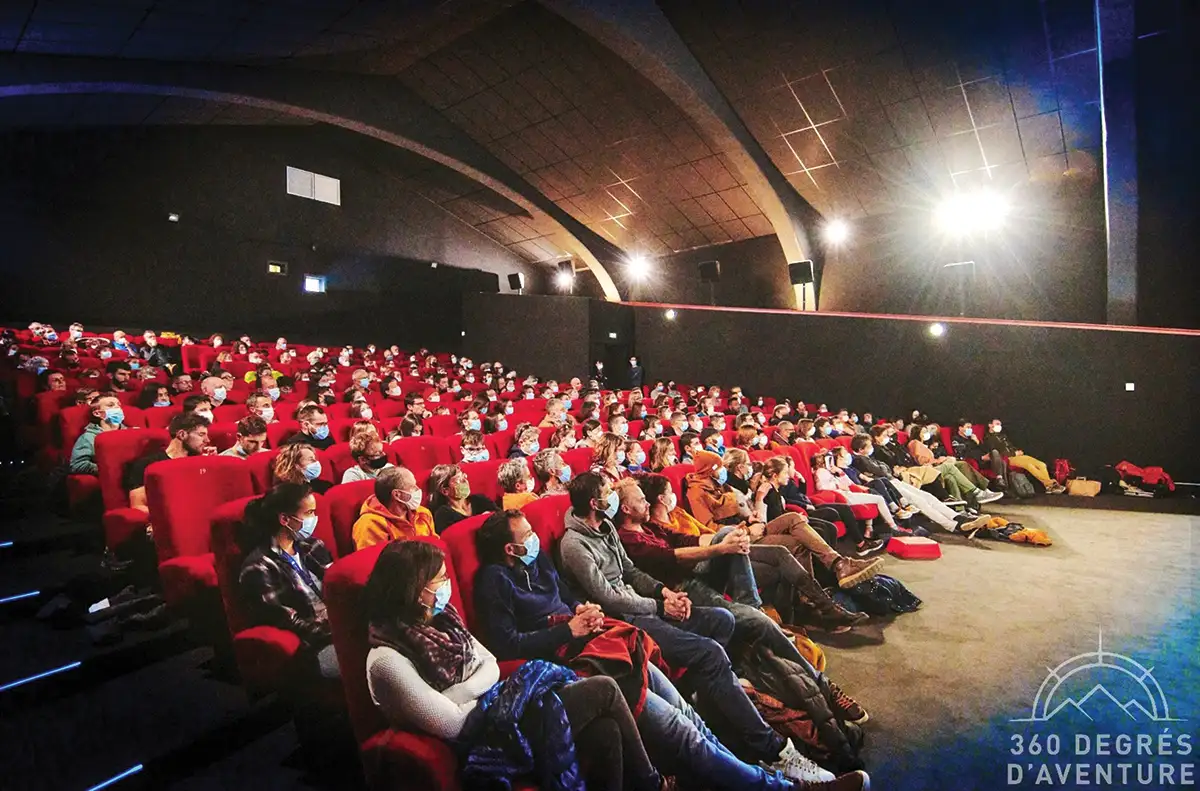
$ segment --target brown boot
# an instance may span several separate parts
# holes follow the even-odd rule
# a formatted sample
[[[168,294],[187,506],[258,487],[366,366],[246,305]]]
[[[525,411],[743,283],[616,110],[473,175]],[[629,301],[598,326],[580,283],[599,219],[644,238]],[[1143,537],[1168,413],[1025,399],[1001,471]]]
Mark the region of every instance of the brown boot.
[[[843,589],[851,588],[872,577],[880,572],[883,562],[883,558],[856,559],[841,557],[832,565],[831,569],[838,580],[839,587]]]

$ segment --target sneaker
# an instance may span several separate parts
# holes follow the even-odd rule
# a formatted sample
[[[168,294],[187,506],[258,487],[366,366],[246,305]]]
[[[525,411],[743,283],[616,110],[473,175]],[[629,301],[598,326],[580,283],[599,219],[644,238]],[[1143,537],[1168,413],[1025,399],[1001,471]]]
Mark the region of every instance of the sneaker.
[[[850,588],[876,575],[880,571],[883,564],[883,559],[878,557],[867,560],[863,560],[841,557],[832,565],[831,570],[837,578],[839,587],[843,589]]]
[[[913,529],[912,534],[915,537],[930,537],[930,532],[926,528],[918,526]]]
[[[779,771],[789,779],[800,783],[836,781],[836,777],[833,773],[825,770],[795,748],[792,741],[788,739],[777,761],[769,765],[771,769]]]
[[[831,693],[833,713],[841,720],[858,725],[864,724],[870,719],[869,715],[861,705],[847,695],[832,681],[827,681]]]
[[[909,505],[901,509],[899,516],[902,519],[908,519],[920,513],[920,509],[914,505]]]
[[[948,497],[942,501],[943,504],[952,508],[959,507],[967,505],[966,501],[952,497]]]
[[[870,780],[866,772],[859,770],[838,776],[833,780],[804,783],[796,786],[797,791],[870,791]]]
[[[982,505],[988,503],[1004,498],[1004,493],[996,491],[986,490],[978,490],[976,497],[978,503]]]
[[[971,534],[980,529],[986,527],[993,517],[987,514],[982,514],[975,519],[961,523],[958,528],[959,532]]]
[[[857,546],[854,552],[856,557],[863,558],[868,557],[882,550],[885,546],[885,542],[880,540],[867,539],[861,544]]]

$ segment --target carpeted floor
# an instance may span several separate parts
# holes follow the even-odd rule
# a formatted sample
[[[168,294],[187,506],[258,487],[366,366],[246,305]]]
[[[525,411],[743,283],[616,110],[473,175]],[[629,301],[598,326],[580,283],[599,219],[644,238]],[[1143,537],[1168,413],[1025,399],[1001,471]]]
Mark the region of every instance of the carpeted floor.
[[[1043,762],[1091,764],[1119,759],[1075,754],[1076,738],[1132,727],[1154,734],[1196,734],[1200,716],[1200,613],[1196,597],[1200,547],[1200,517],[996,503],[988,512],[1050,532],[1056,545],[1045,548],[978,542],[981,546],[943,545],[943,557],[935,561],[888,561],[886,572],[904,581],[925,603],[920,612],[899,616],[882,628],[857,629],[863,635],[826,638],[829,675],[869,709],[867,760],[875,789],[965,789],[1107,787],[1082,783],[1087,776],[1034,784]],[[1143,722],[1134,727],[1126,713],[1063,711],[1049,723],[1013,723],[1009,720],[1029,717],[1038,689],[1050,669],[1074,656],[1096,650],[1101,629],[1104,650],[1124,654],[1152,670],[1178,722]],[[1036,732],[1043,741],[1055,731],[1064,745],[1057,758],[1009,755],[1020,736],[1026,745]],[[1123,787],[1178,788],[1158,775],[1149,785],[1131,782]],[[1074,675],[1070,684],[1082,683],[1090,674],[1121,676],[1110,669]],[[1195,756],[1159,757],[1160,764],[1195,762]],[[1114,689],[1123,682],[1119,677],[1104,684],[1123,702],[1129,700]],[[1009,778],[1008,763],[1018,763],[1022,776]],[[1091,687],[1070,695],[1080,701]],[[1065,701],[1068,684],[1055,699]]]

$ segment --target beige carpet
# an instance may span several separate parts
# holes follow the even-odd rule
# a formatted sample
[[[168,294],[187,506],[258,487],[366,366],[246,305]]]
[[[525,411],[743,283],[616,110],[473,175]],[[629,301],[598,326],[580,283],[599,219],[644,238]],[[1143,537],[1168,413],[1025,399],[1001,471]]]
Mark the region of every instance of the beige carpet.
[[[1047,531],[1056,543],[1047,549],[979,540],[981,546],[943,545],[943,558],[933,561],[888,560],[884,568],[925,601],[921,610],[878,627],[859,628],[849,635],[821,638],[828,655],[827,673],[871,712],[865,756],[877,788],[1001,788],[1006,755],[1001,733],[986,734],[988,723],[1028,715],[1036,690],[1050,668],[1074,655],[1095,649],[1099,629],[1103,628],[1105,647],[1134,647],[1144,655],[1170,643],[1175,668],[1162,670],[1179,689],[1174,690],[1160,677],[1166,694],[1195,705],[1200,672],[1197,668],[1197,577],[1200,570],[1200,517],[996,504],[988,512]],[[994,749],[994,760],[980,755],[973,772],[989,776],[959,777],[951,785],[938,769],[938,754]],[[1140,656],[1146,665],[1164,665],[1164,656]],[[1179,658],[1179,645],[1191,646],[1191,656]],[[1190,711],[1193,734],[1200,713]]]

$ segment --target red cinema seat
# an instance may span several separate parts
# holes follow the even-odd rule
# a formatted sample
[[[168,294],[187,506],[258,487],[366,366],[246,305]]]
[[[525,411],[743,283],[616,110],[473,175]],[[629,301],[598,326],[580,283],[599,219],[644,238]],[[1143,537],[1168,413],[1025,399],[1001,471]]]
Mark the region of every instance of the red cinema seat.
[[[850,451],[853,438],[853,435],[843,435],[838,437],[834,438],[837,445]]]
[[[817,446],[823,451],[832,449],[838,446],[836,438],[821,438],[816,440]]]
[[[455,583],[459,588],[459,593],[463,603],[461,611],[468,627],[475,635],[480,632],[475,616],[473,591],[475,578],[480,566],[475,544],[474,535],[477,530],[490,515],[489,513],[470,517],[462,520],[449,527],[440,537],[446,546],[451,556],[455,570]]]
[[[494,503],[498,502],[502,491],[497,478],[497,473],[500,466],[508,460],[504,458],[493,458],[487,461],[470,463],[461,463],[459,467],[469,480],[471,492],[485,497]]]
[[[384,398],[379,402],[375,408],[377,417],[382,419],[402,417],[407,412],[407,407],[403,399]]]
[[[147,427],[153,429],[166,429],[173,418],[182,413],[182,407],[169,407],[153,408],[146,411],[146,419]]]
[[[627,438],[635,439],[640,436],[644,427],[644,421],[640,420],[630,420],[627,425]]]
[[[557,545],[565,532],[565,514],[570,509],[569,495],[563,494],[542,497],[527,504],[521,509],[537,534],[542,546],[549,550]]]
[[[124,473],[129,463],[151,452],[165,448],[170,438],[165,430],[146,429],[137,431],[117,431],[103,432],[96,437],[95,448],[97,464],[99,469],[98,480],[104,510],[103,523],[107,548],[116,550],[131,538],[144,533],[150,517],[144,510],[129,508],[128,494],[124,486]]]
[[[350,419],[350,409],[353,404],[347,403],[336,403],[323,407],[326,415],[330,421]]]
[[[223,423],[214,423],[209,426],[209,440],[212,445],[217,448],[218,452],[222,452],[232,447],[236,443],[237,429],[236,423],[232,422],[225,422]]]
[[[573,449],[561,454],[564,462],[571,468],[573,477],[589,470],[591,466],[593,453],[593,449],[589,447],[582,447]]]
[[[450,744],[429,735],[391,728],[372,701],[366,679],[366,658],[369,650],[366,615],[362,600],[363,590],[378,557],[387,544],[380,544],[349,555],[335,563],[326,573],[324,592],[351,723],[359,746],[368,786],[379,791],[402,788],[426,791],[458,791],[457,760]],[[463,608],[452,559],[447,550],[447,572],[453,579],[451,601],[461,612]],[[421,538],[441,547],[446,552],[445,546],[440,540]]]
[[[355,551],[353,536],[353,526],[359,515],[362,505],[374,490],[374,481],[358,481],[331,487],[323,498],[327,502],[332,536],[331,552],[338,556],[345,556]]]
[[[248,414],[246,407],[241,403],[236,403],[232,404],[227,402],[213,408],[214,422],[219,423],[235,423]]]
[[[333,483],[340,484],[345,471],[357,465],[351,454],[351,449],[348,443],[343,442],[332,446],[328,450],[323,451],[322,466],[329,465]]]
[[[175,459],[150,465],[146,471],[146,490],[164,597],[171,606],[187,604],[217,585],[210,544],[210,516],[217,506],[229,501],[254,495],[254,487],[246,461],[230,457],[201,456]]]
[[[87,426],[91,417],[91,409],[87,405],[66,407],[58,413],[59,429],[59,436],[61,436],[63,452],[69,456],[75,442]]]
[[[672,465],[665,468],[662,472],[670,481],[679,503],[686,509],[690,511],[686,495],[686,475],[694,471],[694,465],[690,463]]]
[[[273,470],[275,458],[278,454],[278,450],[271,450],[259,453],[243,461],[250,475],[255,494],[264,494],[273,485]]]
[[[450,436],[459,432],[458,418],[454,415],[433,415],[425,419],[423,424],[425,432],[433,436],[444,437]]]
[[[445,438],[428,436],[402,438],[394,441],[390,446],[400,464],[411,469],[431,469],[437,465],[451,463],[451,454]]]
[[[949,426],[940,426],[940,439],[942,443],[943,454],[949,456],[953,456],[952,443],[953,434],[957,429],[952,430]]]
[[[268,443],[270,447],[275,449],[279,448],[282,442],[300,431],[300,425],[298,421],[292,420],[281,420],[268,424],[267,431]]]
[[[488,448],[492,459],[501,458],[506,458],[512,447],[514,441],[515,431],[515,422],[509,421],[512,428],[485,435],[485,444]]]
[[[343,443],[348,442],[352,431],[355,425],[359,421],[355,419],[348,419],[344,420],[330,420],[330,430],[332,435],[337,443]],[[378,421],[371,420],[381,438],[384,436]]]
[[[886,550],[891,554],[902,559],[937,559],[941,557],[941,551],[940,544],[928,538],[909,536],[898,536],[890,539]]]

